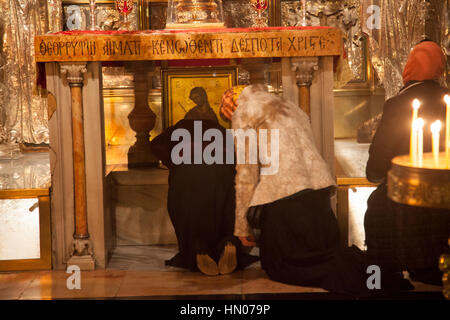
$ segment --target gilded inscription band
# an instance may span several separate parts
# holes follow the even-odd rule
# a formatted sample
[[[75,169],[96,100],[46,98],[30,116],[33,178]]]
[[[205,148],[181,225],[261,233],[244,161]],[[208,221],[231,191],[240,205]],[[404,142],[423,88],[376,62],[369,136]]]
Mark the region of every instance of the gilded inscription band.
[[[321,29],[264,31],[243,33],[232,32],[224,33],[197,33],[193,32],[185,33],[156,33],[104,35],[92,34],[63,35],[58,34],[37,36],[35,40],[36,62],[59,61],[104,61],[155,60],[198,59],[275,57],[340,55],[342,51],[340,30],[332,28]]]

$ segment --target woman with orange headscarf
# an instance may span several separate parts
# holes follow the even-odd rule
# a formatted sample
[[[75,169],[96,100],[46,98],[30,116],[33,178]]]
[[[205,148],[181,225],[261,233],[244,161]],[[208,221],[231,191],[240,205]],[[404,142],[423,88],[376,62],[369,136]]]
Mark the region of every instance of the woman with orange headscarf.
[[[391,165],[391,160],[396,156],[409,153],[412,103],[416,97],[422,103],[418,114],[428,125],[437,120],[445,121],[445,112],[444,95],[449,93],[448,89],[440,86],[439,81],[444,75],[446,59],[442,49],[433,41],[423,41],[414,47],[410,54],[404,69],[403,76],[404,86],[398,94],[385,102],[382,118],[371,145],[366,170],[367,180],[380,184],[370,197],[364,223],[369,264],[379,265],[381,269],[382,288],[411,290],[413,286],[403,278],[401,271],[407,269],[413,279],[439,284],[441,275],[437,267],[438,256],[447,250],[447,240],[450,233],[450,210],[428,209],[397,204],[387,198],[386,177]],[[429,130],[424,130],[424,152],[431,152],[431,139]]]

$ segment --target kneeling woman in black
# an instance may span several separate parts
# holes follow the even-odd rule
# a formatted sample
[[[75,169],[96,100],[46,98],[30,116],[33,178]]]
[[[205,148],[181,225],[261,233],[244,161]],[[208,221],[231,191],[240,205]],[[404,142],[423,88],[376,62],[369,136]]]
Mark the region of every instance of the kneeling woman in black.
[[[355,247],[349,248],[340,248],[338,224],[331,206],[330,197],[335,188],[335,181],[327,165],[316,148],[309,118],[299,107],[279,97],[268,93],[262,84],[245,87],[237,100],[233,88],[225,93],[222,100],[221,114],[231,120],[233,129],[254,130],[259,134],[265,130],[266,139],[258,138],[258,154],[270,152],[270,162],[261,160],[254,164],[242,163],[236,165],[236,215],[234,235],[240,238],[243,245],[254,245],[252,237],[252,227],[260,230],[259,244],[262,267],[271,279],[291,284],[320,287],[334,292],[345,293],[358,293],[366,290],[366,281],[364,269],[363,253]],[[237,158],[242,150],[237,149]]]
[[[209,129],[217,129],[225,136],[225,130],[216,120],[206,119],[187,120],[183,119],[173,126],[168,128],[151,142],[151,150],[170,170],[167,208],[177,237],[179,253],[165,263],[168,265],[189,269],[193,271],[199,270],[205,274],[210,275],[225,274],[233,272],[237,268],[243,268],[258,259],[241,252],[241,243],[233,234],[235,215],[235,195],[234,186],[235,168],[233,164],[206,164],[202,158],[201,164],[194,164],[194,151],[197,147],[201,153],[209,142],[205,144],[201,141],[195,141],[194,128],[201,128],[202,133]],[[181,143],[186,143],[192,157],[183,163],[175,164],[172,158],[172,150]],[[190,136],[189,141],[172,141],[172,135],[177,130],[186,130]],[[222,153],[226,157],[225,146]],[[234,152],[232,148],[229,152]]]

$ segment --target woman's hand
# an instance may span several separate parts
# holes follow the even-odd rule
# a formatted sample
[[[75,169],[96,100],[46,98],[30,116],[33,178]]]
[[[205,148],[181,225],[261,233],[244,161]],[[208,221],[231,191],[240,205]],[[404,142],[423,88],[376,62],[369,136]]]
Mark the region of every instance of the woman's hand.
[[[239,237],[239,239],[241,242],[243,246],[248,246],[248,247],[252,246],[256,246],[256,243],[254,237],[251,235],[247,237]]]

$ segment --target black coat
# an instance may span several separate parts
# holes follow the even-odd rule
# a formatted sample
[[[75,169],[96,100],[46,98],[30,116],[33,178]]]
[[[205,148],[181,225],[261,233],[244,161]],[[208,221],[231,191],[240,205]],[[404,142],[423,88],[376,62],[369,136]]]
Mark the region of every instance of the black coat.
[[[418,116],[425,120],[424,135],[424,152],[431,152],[431,134],[430,127],[431,123],[439,119],[445,124],[446,107],[443,98],[449,91],[432,81],[426,81],[422,83],[416,82],[409,83],[398,95],[386,101],[381,121],[369,150],[369,158],[366,169],[366,174],[369,181],[381,183],[369,198],[364,223],[368,258],[371,263],[379,265],[385,270],[398,270],[416,268],[434,268],[437,274],[437,266],[436,262],[439,256],[447,250],[447,240],[450,233],[450,211],[445,209],[433,209],[409,206],[396,203],[389,199],[387,195],[386,176],[391,167],[391,160],[398,155],[409,154],[412,117],[412,103],[415,98],[419,99],[421,103]],[[445,131],[441,129],[441,146],[444,150]]]
[[[450,94],[449,90],[439,86],[439,84],[433,81],[426,81],[422,83],[413,81],[407,84],[404,89],[410,87],[385,102],[382,118],[379,126],[376,132],[369,150],[369,158],[366,169],[366,174],[369,181],[378,183],[384,181],[391,166],[391,160],[398,155],[402,155],[409,154],[410,144],[410,137],[412,118],[412,102],[416,97],[421,102],[421,106],[419,110],[419,116],[425,120],[424,133],[424,152],[431,152],[431,135],[430,126],[433,121],[440,120],[445,125],[446,107],[443,99],[446,94]],[[445,135],[441,129],[441,148],[444,148]]]

